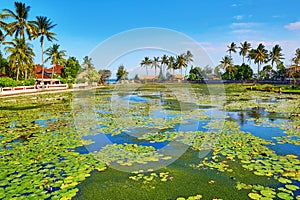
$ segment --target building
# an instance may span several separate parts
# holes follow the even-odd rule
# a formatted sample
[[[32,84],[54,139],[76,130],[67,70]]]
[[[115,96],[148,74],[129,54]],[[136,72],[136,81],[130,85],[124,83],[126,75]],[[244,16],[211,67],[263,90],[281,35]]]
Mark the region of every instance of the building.
[[[53,74],[61,75],[63,72],[63,66],[59,65],[56,65],[56,66],[49,68],[45,68],[44,71],[44,76],[43,78],[46,79],[51,79],[52,73],[53,72],[55,73]],[[42,79],[42,70],[42,66],[37,64],[35,70],[36,75],[36,79]]]

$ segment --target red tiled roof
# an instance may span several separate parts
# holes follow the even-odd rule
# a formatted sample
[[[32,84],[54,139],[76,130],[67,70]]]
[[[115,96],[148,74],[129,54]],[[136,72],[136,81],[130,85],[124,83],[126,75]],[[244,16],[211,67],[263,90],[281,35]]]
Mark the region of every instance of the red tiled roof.
[[[42,77],[42,73],[40,73],[36,75],[36,79],[41,79]],[[45,74],[44,75],[44,79],[50,79],[51,77],[49,75]]]
[[[59,65],[56,65],[54,68],[54,73],[57,74],[62,74],[62,72],[63,66]],[[42,66],[38,64],[37,63],[35,70],[36,74],[41,74],[42,72]],[[45,68],[44,71],[46,73],[52,73],[53,67],[49,68]]]
[[[54,73],[57,74],[62,74],[62,72],[63,66],[59,65],[56,65],[54,68]],[[45,69],[45,72],[48,73],[52,73],[53,67],[52,67],[48,69]]]
[[[42,66],[37,64],[35,70],[36,73],[42,73]]]

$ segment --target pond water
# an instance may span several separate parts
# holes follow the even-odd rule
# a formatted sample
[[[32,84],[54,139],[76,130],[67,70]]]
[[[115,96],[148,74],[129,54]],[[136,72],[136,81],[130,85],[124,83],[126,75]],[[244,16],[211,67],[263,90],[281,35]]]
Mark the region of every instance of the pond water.
[[[186,89],[181,85],[163,87],[159,85],[142,85],[138,87],[115,87],[72,93],[40,96],[31,99],[19,98],[16,102],[6,101],[2,111],[0,106],[0,132],[1,148],[0,199],[22,198],[43,199],[58,199],[62,198],[89,199],[199,199],[201,195],[203,199],[295,199],[300,193],[299,187],[300,153],[300,122],[299,115],[300,97],[296,95],[269,94],[250,91],[236,87],[234,91],[226,86],[227,93],[210,94],[205,85],[196,85],[191,88],[193,92],[186,95]],[[226,96],[225,100],[218,103],[214,100]],[[37,185],[31,190],[27,189],[31,185]],[[214,86],[218,91],[220,86]],[[22,106],[22,112],[17,108]],[[17,103],[23,101],[22,105]]]

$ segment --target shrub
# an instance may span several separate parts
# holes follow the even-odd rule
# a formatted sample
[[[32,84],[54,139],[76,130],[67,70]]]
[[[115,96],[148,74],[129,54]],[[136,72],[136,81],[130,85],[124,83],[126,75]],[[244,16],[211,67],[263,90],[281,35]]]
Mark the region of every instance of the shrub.
[[[18,85],[16,81],[11,78],[6,77],[2,77],[1,79],[0,77],[0,87],[16,87]]]

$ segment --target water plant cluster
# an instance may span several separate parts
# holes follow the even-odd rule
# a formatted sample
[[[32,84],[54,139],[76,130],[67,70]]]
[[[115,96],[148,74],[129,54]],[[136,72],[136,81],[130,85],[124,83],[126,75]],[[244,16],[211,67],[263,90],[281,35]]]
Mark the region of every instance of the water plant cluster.
[[[105,199],[122,195],[126,196],[125,191],[132,189],[138,194],[146,191],[149,198],[154,198],[162,188],[166,189],[164,198],[175,199],[224,199],[238,196],[242,199],[299,199],[300,163],[298,156],[292,153],[279,153],[276,149],[279,145],[291,144],[295,148],[299,147],[300,120],[299,99],[298,95],[271,93],[263,93],[256,91],[249,91],[244,87],[226,86],[226,101],[218,105],[212,100],[220,99],[224,93],[220,92],[209,96],[209,90],[204,86],[190,86],[191,95],[185,95],[183,85],[175,85],[174,89],[153,84],[134,88],[121,86],[117,89],[109,87],[92,91],[83,91],[76,93],[66,93],[48,94],[1,99],[0,114],[0,156],[1,160],[0,181],[0,199],[76,199],[86,198],[86,194],[92,191]],[[144,169],[151,163],[162,163],[171,159],[171,156],[160,150],[164,145],[172,145],[173,143],[186,145],[187,150],[177,161],[155,172],[152,168]],[[268,137],[243,130],[244,124],[268,130],[275,128],[282,132],[278,135],[270,132]],[[195,183],[184,185],[180,182],[184,173],[193,175],[192,179],[199,176],[201,187],[196,187]],[[124,167],[143,166],[143,170],[139,169],[129,172],[120,172],[112,171],[112,164]],[[114,185],[126,185],[115,193],[103,193]],[[94,177],[98,177],[101,183],[95,191],[90,183],[95,181]],[[110,139],[112,143],[99,145],[101,135]],[[187,195],[188,188],[198,188]],[[220,86],[216,84],[215,89],[222,91]],[[223,187],[222,193],[213,193],[219,191]],[[218,115],[210,114],[218,111]],[[89,186],[87,191],[85,185]]]

